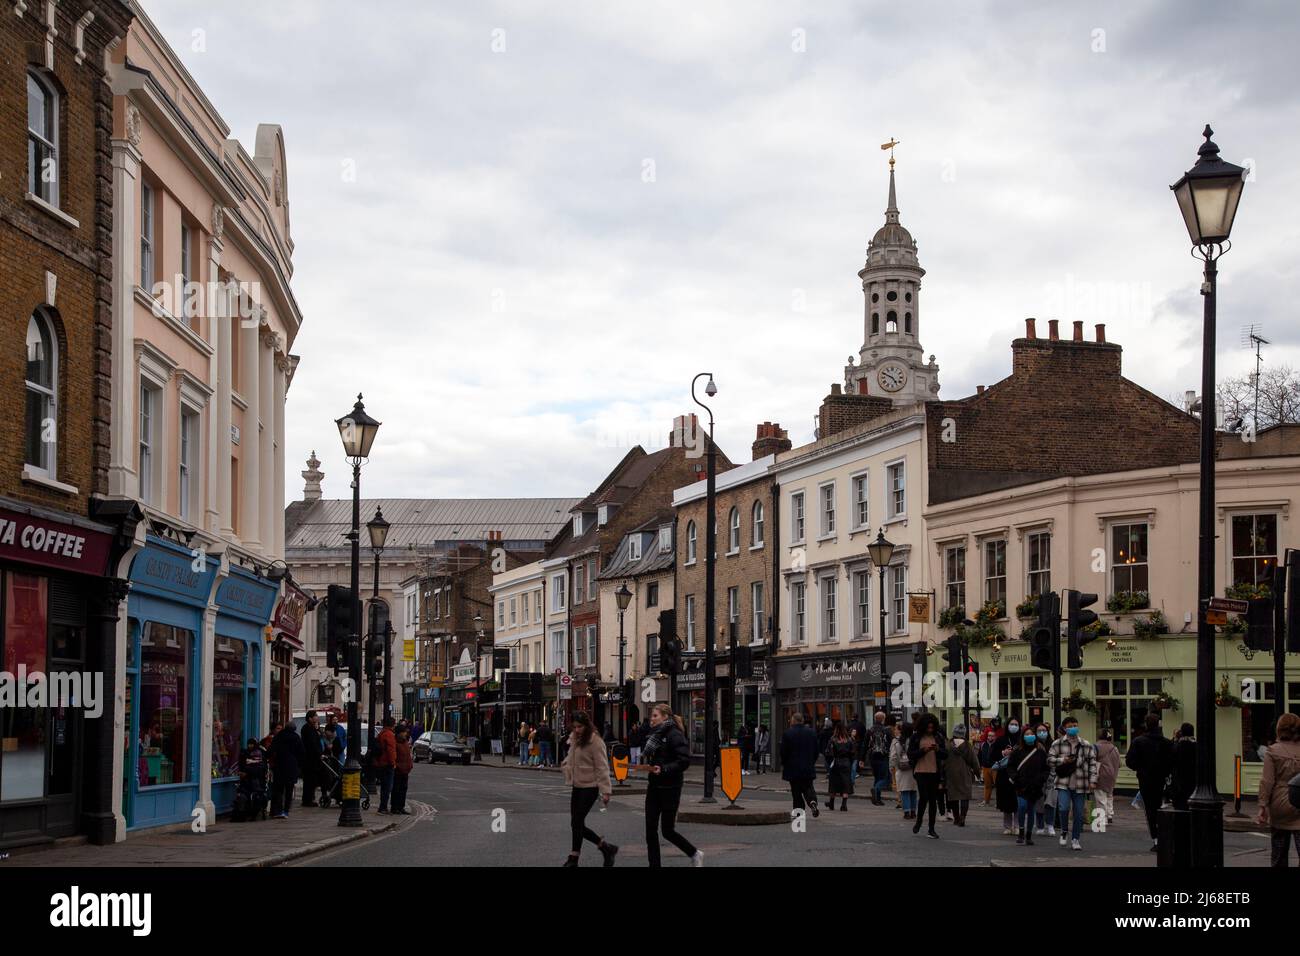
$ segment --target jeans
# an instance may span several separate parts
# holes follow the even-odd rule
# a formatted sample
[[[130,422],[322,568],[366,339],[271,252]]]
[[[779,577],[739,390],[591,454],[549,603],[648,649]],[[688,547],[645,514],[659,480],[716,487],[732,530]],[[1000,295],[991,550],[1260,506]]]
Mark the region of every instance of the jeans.
[[[1027,798],[1023,796],[1017,795],[1017,809],[1015,819],[1015,825],[1018,830],[1027,831],[1032,835],[1034,813],[1031,805]]]
[[[936,812],[938,808],[938,773],[914,773],[916,779],[919,793],[919,800],[916,821],[913,829],[919,829],[922,818],[928,812],[928,829],[933,832],[935,825]]]
[[[661,866],[659,839],[659,833],[688,857],[694,857],[697,850],[689,841],[675,830],[675,821],[682,793],[681,787],[670,788],[650,786],[647,791],[645,814],[647,849],[650,867]]]
[[[543,766],[551,766],[551,745],[549,741],[544,741],[539,743],[540,764]]]
[[[1300,860],[1300,832],[1271,829],[1271,843],[1270,866],[1280,868],[1289,868],[1289,853],[1293,840],[1297,851],[1298,860]]]
[[[529,755],[529,743],[526,738],[521,738],[519,745],[519,757],[518,764],[521,766],[527,764]]]
[[[393,813],[401,813],[405,808],[406,798],[409,781],[409,774],[394,772],[391,796],[391,808]]]
[[[850,777],[851,785],[855,785],[858,773],[858,761],[856,757],[851,760]]]
[[[902,809],[906,812],[912,812],[916,810],[917,806],[917,797],[918,795],[916,790],[901,791],[900,796],[902,805]]]
[[[1085,814],[1086,793],[1081,791],[1057,790],[1058,824],[1060,831],[1064,834],[1067,818],[1073,808],[1073,818],[1069,821],[1071,830],[1070,836],[1072,840],[1080,840]]]
[[[585,826],[585,819],[600,795],[597,787],[581,788],[574,787],[571,792],[571,853],[579,854],[584,839],[598,845],[602,842],[602,838]]]
[[[878,795],[885,789],[889,781],[888,757],[883,754],[872,754],[870,760],[873,776],[873,791]]]
[[[394,781],[394,767],[388,766],[375,768],[375,773],[380,785],[380,799],[379,810],[384,812],[388,809]]]

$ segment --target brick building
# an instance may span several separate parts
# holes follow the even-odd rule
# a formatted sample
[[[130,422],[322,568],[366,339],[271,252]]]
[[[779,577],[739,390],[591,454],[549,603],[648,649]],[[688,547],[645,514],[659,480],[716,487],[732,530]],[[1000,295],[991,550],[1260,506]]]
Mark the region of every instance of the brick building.
[[[0,670],[32,674],[54,670],[104,675],[96,714],[88,697],[68,707],[5,708],[0,721],[0,848],[83,833],[96,843],[115,839],[113,755],[122,749],[114,724],[116,620],[126,591],[122,563],[139,516],[132,505],[106,501],[113,402],[110,375],[111,319],[111,166],[112,98],[106,70],[107,52],[120,43],[132,20],[128,5],[111,0],[6,4],[0,40],[0,293],[0,413],[20,434],[0,447]]]

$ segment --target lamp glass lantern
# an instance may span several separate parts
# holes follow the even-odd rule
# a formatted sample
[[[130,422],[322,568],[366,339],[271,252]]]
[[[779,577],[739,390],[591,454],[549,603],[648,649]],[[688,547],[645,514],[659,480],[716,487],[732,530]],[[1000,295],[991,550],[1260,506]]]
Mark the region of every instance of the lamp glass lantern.
[[[632,594],[625,581],[615,593],[619,610],[621,612],[626,611],[632,598]]]
[[[390,525],[383,517],[381,507],[377,507],[375,515],[366,525],[368,531],[372,549],[380,553],[384,548]]]
[[[355,461],[368,458],[379,427],[381,423],[369,415],[365,410],[360,393],[351,413],[336,420],[346,457]]]
[[[1244,184],[1245,169],[1220,158],[1219,149],[1210,138],[1213,132],[1207,124],[1203,133],[1205,140],[1198,152],[1199,159],[1172,187],[1192,242],[1196,247],[1226,242],[1229,238]]]
[[[885,568],[891,560],[895,545],[885,538],[881,528],[877,537],[868,547],[872,563],[878,568]]]

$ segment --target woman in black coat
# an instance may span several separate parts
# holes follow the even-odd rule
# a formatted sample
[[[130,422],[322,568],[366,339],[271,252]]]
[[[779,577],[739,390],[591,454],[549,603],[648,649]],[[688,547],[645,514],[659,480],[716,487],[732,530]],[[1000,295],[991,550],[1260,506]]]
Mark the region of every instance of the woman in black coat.
[[[1047,784],[1048,772],[1046,748],[1032,735],[1025,733],[1019,746],[1014,749],[1008,758],[1006,774],[1016,794],[1017,802],[1016,821],[1018,830],[1017,845],[1033,845],[1033,836],[1035,808]]]
[[[1004,758],[1009,758],[1014,749],[1020,745],[1022,736],[1022,728],[1020,719],[1013,715],[1008,721],[1006,734],[999,742],[1001,749],[992,754],[993,763],[996,768],[996,807],[1003,815],[1004,835],[1013,834],[1014,818],[1018,808],[1017,794],[1010,780],[1005,764],[999,765]]]
[[[829,765],[828,784],[828,809],[834,809],[834,797],[841,797],[840,810],[847,811],[847,796],[853,792],[852,774],[857,755],[857,745],[849,736],[840,722],[836,722],[825,752]]]
[[[674,829],[681,798],[685,771],[690,764],[689,745],[669,706],[664,702],[652,707],[650,719],[652,731],[643,747],[642,762],[650,767],[645,808],[646,839],[650,867],[660,867],[659,833],[691,859],[695,866],[703,866],[703,854]]]
[[[907,752],[919,794],[913,833],[919,833],[923,818],[928,811],[928,835],[932,838],[939,838],[935,828],[939,783],[942,779],[947,752],[945,739],[934,714],[924,713],[918,717],[907,747]]]

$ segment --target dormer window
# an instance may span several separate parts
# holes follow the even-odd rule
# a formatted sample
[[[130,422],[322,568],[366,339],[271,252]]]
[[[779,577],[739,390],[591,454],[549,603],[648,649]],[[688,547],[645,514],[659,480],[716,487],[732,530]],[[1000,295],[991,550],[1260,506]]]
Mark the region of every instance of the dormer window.
[[[639,561],[642,556],[642,541],[639,534],[630,538],[629,543],[629,559],[633,561]]]
[[[583,533],[584,529],[583,524],[583,515],[580,513],[573,515],[573,534],[575,538],[580,537]]]
[[[669,553],[672,548],[672,530],[671,526],[662,526],[659,532],[659,549],[660,553]]]
[[[603,527],[608,524],[609,516],[609,509],[607,505],[601,505],[598,510],[598,525]]]

